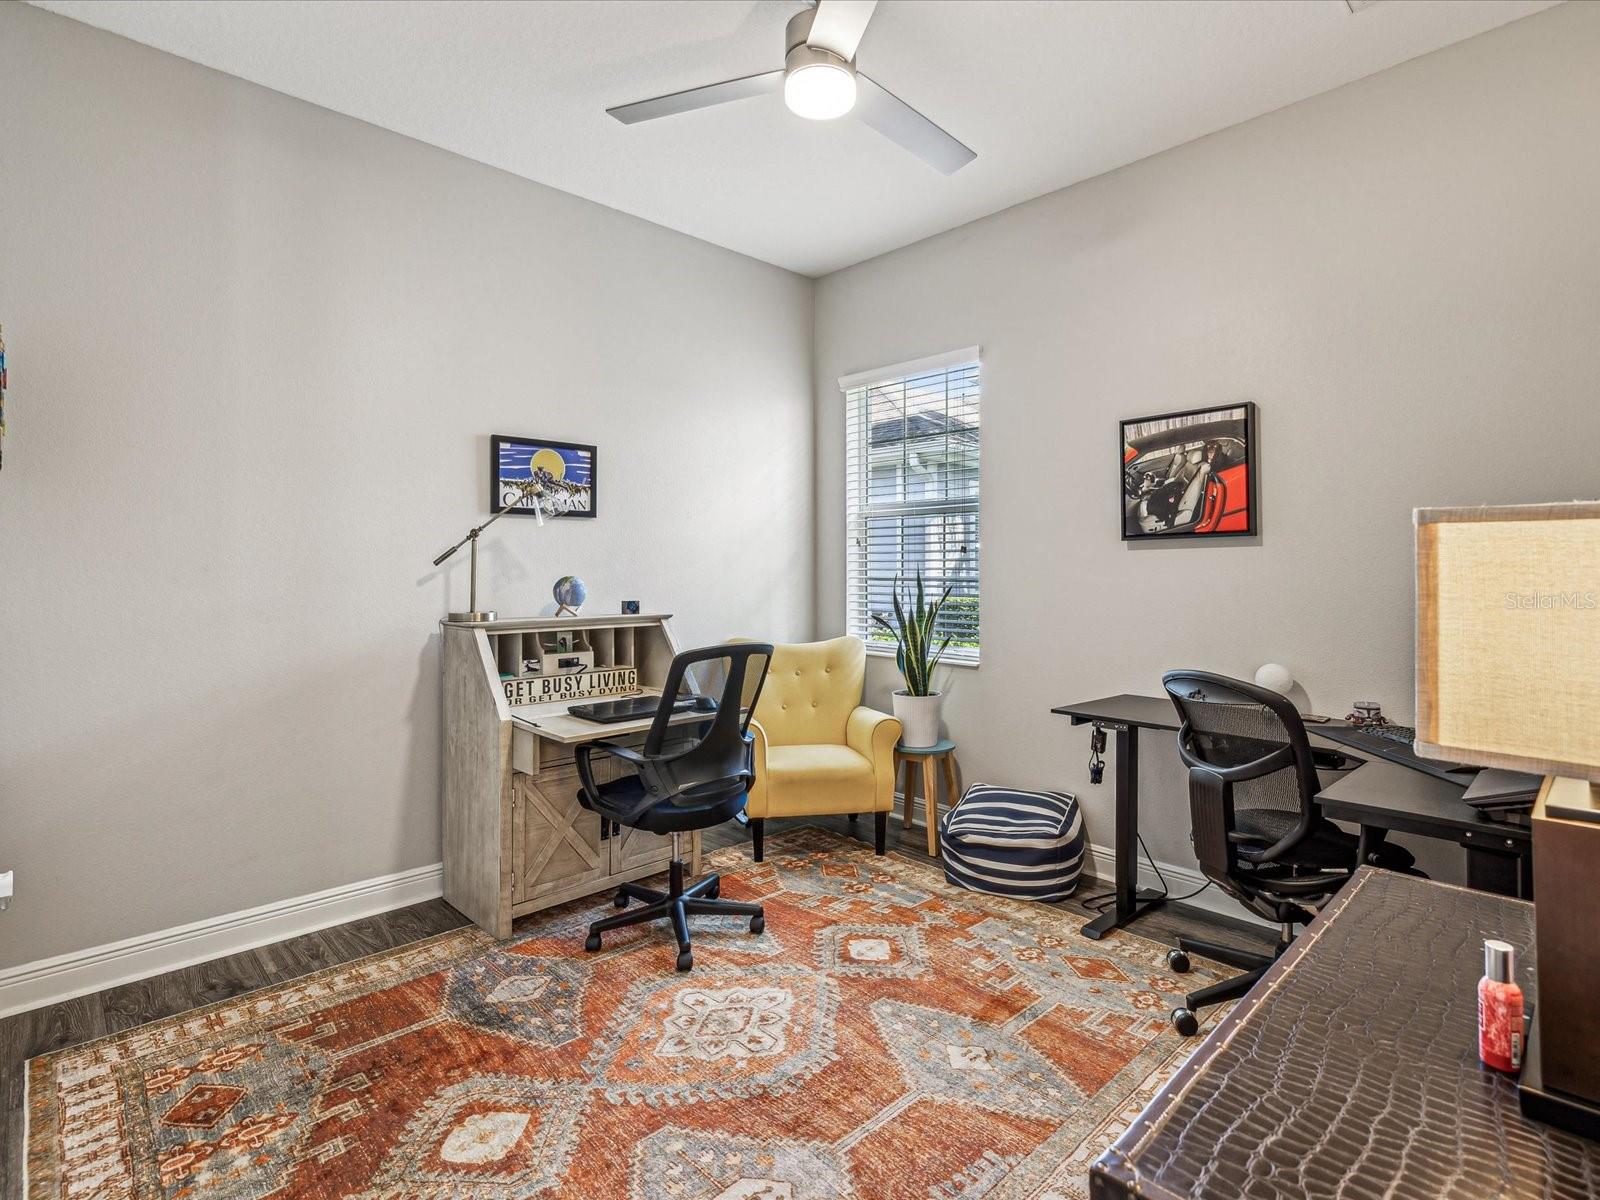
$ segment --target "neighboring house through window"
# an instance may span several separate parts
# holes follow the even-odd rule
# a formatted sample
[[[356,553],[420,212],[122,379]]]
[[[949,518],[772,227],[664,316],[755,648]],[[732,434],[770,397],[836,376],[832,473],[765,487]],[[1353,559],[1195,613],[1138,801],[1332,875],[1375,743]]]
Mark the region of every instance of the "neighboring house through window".
[[[939,639],[951,638],[946,661],[977,663],[980,649],[979,589],[980,371],[977,348],[841,378],[846,407],[847,631],[866,639],[870,651],[893,653],[894,639],[871,620],[871,614],[891,612],[897,579],[903,596],[912,593],[919,571],[930,600],[950,589],[938,626]]]

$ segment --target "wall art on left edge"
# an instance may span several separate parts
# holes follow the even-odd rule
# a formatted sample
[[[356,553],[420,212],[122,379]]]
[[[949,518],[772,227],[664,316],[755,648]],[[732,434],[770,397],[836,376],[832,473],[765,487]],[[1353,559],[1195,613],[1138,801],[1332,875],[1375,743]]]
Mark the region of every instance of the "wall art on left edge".
[[[594,518],[597,513],[597,446],[496,434],[491,436],[491,511],[505,510],[508,515],[534,515],[534,498],[520,499],[515,485],[535,478],[543,488],[538,503],[545,516]]]
[[[5,347],[3,335],[3,329],[0,329],[0,465],[3,465],[3,444],[5,431],[4,412],[4,395],[7,383]]]
[[[1163,538],[1249,536],[1257,532],[1255,404],[1250,402],[1222,407],[1178,412],[1120,422],[1122,473],[1121,534],[1124,541]]]

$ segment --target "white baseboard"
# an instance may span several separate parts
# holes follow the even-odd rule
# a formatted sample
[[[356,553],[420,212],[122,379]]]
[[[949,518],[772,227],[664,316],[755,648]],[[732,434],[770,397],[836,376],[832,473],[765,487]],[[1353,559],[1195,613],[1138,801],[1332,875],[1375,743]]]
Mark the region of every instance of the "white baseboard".
[[[1168,893],[1179,897],[1194,893],[1182,903],[1209,913],[1270,928],[1275,926],[1247,910],[1235,900],[1214,887],[1203,887],[1208,882],[1198,870],[1164,862],[1158,863],[1161,878],[1152,869],[1149,860],[1140,854],[1138,887],[1160,891],[1164,877]],[[1091,844],[1088,848],[1089,861],[1087,865],[1093,876],[1109,888],[1115,877],[1115,860],[1113,847]],[[925,809],[919,796],[913,804],[913,825],[926,828]],[[903,810],[904,796],[897,794],[894,816]]]
[[[0,1018],[369,916],[442,896],[442,862],[337,887],[10,968],[0,969]]]
[[[0,969],[0,1017],[7,1016],[442,896],[442,864],[434,864],[354,883],[6,969]],[[1225,895],[1210,887],[1184,902],[1217,915],[1268,925]],[[1195,869],[1160,863],[1169,891],[1178,896],[1196,890],[1206,881]],[[1113,849],[1093,844],[1089,848],[1093,875],[1108,882],[1114,877]],[[1161,884],[1147,862],[1141,858],[1139,886],[1159,889]],[[913,824],[926,828],[924,809],[920,797],[913,807]],[[895,819],[904,799],[897,797]]]

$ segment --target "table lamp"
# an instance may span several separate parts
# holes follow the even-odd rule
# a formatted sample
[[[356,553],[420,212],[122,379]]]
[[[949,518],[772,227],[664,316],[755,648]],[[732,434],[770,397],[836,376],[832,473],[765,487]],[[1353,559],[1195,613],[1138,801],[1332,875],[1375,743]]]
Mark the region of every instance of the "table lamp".
[[[528,499],[533,499],[533,510],[538,525],[543,527],[544,521],[539,501],[543,488],[533,479],[513,483],[510,489],[515,495],[486,521],[469,531],[461,540],[434,559],[432,566],[441,566],[464,545],[470,544],[469,612],[448,612],[447,620],[453,622],[486,622],[495,620],[497,615],[494,610],[478,610],[476,595],[478,539],[481,533],[513,507]]]
[[[1534,1019],[1519,1090],[1525,1114],[1587,1136],[1600,1138],[1600,921],[1600,738],[1600,502],[1503,507],[1418,509],[1415,514],[1417,586],[1417,753],[1421,756],[1545,776],[1533,814],[1533,860],[1538,986]]]

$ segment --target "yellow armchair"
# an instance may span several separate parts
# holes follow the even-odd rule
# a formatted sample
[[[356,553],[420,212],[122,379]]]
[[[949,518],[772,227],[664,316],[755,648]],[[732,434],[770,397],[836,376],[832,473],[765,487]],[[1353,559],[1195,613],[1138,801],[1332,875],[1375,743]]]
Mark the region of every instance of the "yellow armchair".
[[[764,821],[769,818],[872,812],[876,817],[876,853],[886,851],[887,814],[894,808],[894,750],[902,731],[897,718],[861,705],[866,650],[860,638],[847,636],[819,642],[775,646],[752,722],[755,779],[747,804],[756,861],[763,861]]]

